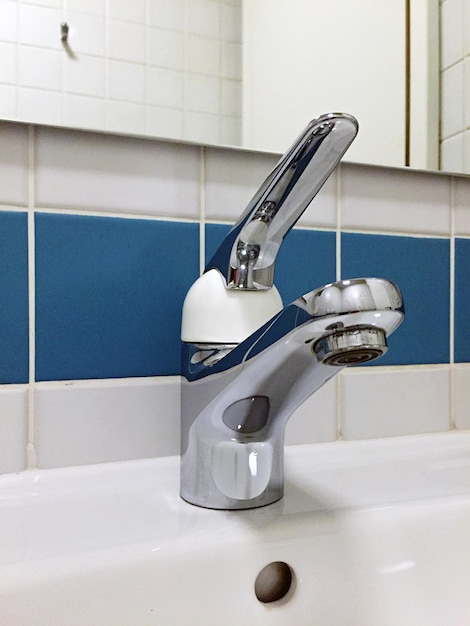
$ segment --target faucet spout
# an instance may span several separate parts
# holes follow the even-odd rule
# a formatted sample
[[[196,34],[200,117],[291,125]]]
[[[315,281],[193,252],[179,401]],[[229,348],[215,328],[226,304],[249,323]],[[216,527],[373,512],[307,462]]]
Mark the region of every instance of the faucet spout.
[[[273,285],[274,269],[277,254],[284,238],[305,210],[337,165],[358,132],[358,122],[353,116],[342,113],[328,113],[313,120],[284,155],[250,202],[241,217],[207,265],[206,270],[217,269],[225,277],[227,289],[270,289]]]
[[[361,278],[335,282],[307,293],[285,307],[272,281],[276,257],[283,240],[336,166],[357,133],[358,125],[351,115],[332,113],[320,117],[312,122],[266,180],[208,264],[203,274],[190,288],[184,302],[182,321],[181,470],[180,494],[183,499],[195,505],[217,509],[245,509],[267,505],[282,497],[284,429],[287,421],[297,407],[346,366],[363,363],[379,357],[387,351],[387,338],[401,323],[405,312],[400,291],[392,282],[378,278]]]

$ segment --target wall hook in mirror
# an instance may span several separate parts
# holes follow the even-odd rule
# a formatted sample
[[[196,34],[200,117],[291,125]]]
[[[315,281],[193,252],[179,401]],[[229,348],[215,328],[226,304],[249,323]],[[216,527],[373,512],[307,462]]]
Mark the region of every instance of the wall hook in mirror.
[[[60,24],[61,30],[61,41],[65,43],[67,43],[68,42],[69,26],[66,21]]]

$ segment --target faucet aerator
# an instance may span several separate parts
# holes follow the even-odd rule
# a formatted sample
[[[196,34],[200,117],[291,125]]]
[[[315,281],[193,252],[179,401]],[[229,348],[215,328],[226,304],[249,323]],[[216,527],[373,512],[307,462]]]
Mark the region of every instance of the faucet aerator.
[[[355,326],[336,330],[331,330],[316,341],[313,345],[313,349],[319,362],[325,365],[345,367],[346,366],[362,364],[376,359],[385,354],[388,349],[385,332],[380,328],[372,326]]]

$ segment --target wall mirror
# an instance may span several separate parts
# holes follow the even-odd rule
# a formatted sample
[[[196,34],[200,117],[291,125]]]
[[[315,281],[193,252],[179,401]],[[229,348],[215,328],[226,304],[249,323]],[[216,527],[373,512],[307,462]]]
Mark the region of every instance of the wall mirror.
[[[310,118],[332,109],[348,111],[358,117],[362,129],[348,156],[349,161],[436,170],[440,167],[439,132],[440,73],[439,66],[439,13],[451,0],[409,0],[131,0],[0,0],[0,118],[69,127],[193,141],[215,145],[229,145],[283,152]]]

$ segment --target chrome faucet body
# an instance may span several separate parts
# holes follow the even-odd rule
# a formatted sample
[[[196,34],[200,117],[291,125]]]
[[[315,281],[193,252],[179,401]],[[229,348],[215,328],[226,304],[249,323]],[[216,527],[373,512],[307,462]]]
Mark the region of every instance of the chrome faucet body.
[[[386,337],[400,325],[404,314],[401,293],[393,283],[379,278],[363,278],[332,283],[303,295],[285,308],[273,283],[274,265],[282,241],[336,166],[357,133],[357,123],[350,115],[328,114],[313,121],[269,176],[187,295],[183,310],[182,341],[181,497],[190,503],[214,509],[245,509],[267,505],[281,498],[283,493],[283,453],[285,424],[294,410],[345,366],[366,362],[383,354],[387,348]]]

